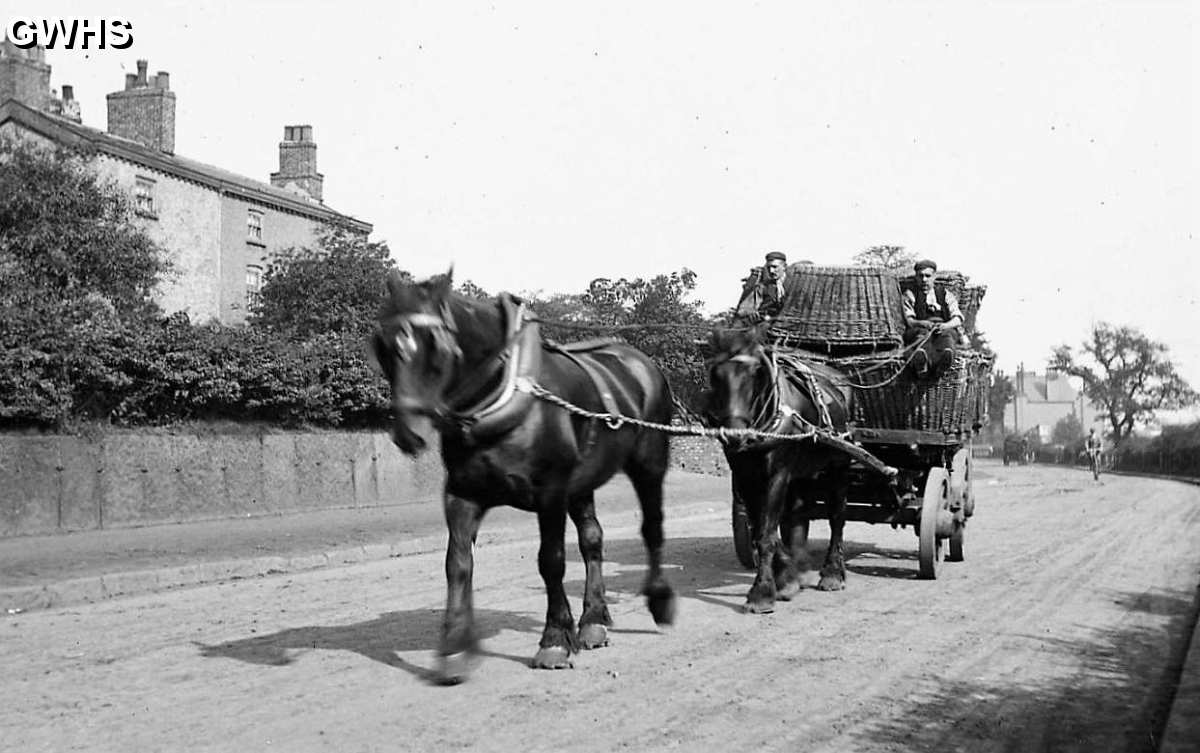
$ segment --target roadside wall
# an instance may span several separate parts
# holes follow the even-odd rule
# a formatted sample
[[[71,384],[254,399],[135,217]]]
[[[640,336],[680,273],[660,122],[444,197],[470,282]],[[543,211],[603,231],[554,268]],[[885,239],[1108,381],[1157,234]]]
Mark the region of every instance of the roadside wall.
[[[385,433],[254,433],[227,435],[170,434],[129,432],[93,437],[0,434],[0,537],[140,526],[234,517],[249,517],[345,507],[369,507],[422,503],[440,499],[445,474],[437,451],[429,451],[414,460],[399,453]],[[708,439],[683,437],[672,439],[673,467],[692,472],[721,474],[728,472],[718,443]]]

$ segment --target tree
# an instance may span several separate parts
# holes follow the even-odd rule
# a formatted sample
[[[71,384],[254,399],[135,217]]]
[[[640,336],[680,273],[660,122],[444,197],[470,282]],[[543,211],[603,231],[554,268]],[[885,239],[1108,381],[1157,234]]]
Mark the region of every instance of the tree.
[[[1077,441],[1083,437],[1083,428],[1079,418],[1075,413],[1070,413],[1059,420],[1052,429],[1051,438],[1052,443],[1067,445]]]
[[[365,237],[340,228],[328,227],[318,236],[315,248],[293,247],[277,253],[265,270],[263,286],[257,303],[252,306],[251,325],[287,331],[301,337],[330,332],[361,332],[371,328],[384,292],[388,273],[396,266],[385,243],[368,241]]]
[[[1090,340],[1082,344],[1078,358],[1070,346],[1062,345],[1055,349],[1050,357],[1049,366],[1082,379],[1084,395],[1095,405],[1101,407],[1101,417],[1107,420],[1111,428],[1110,437],[1117,446],[1130,435],[1136,423],[1152,418],[1155,411],[1186,407],[1196,402],[1197,394],[1177,372],[1169,359],[1167,345],[1152,340],[1135,328],[1101,322],[1094,326]]]
[[[851,259],[854,264],[866,266],[878,266],[897,271],[909,269],[916,260],[915,255],[905,250],[904,246],[890,245],[875,245],[855,254]]]
[[[1007,405],[1014,400],[1016,392],[1012,379],[1002,371],[996,371],[993,376],[993,381],[988,396],[988,404],[989,422],[994,431],[998,429],[1002,434],[1004,427],[1004,418]]]
[[[43,311],[89,299],[109,304],[121,316],[158,310],[150,298],[155,286],[170,267],[163,252],[136,223],[131,198],[114,182],[102,180],[88,164],[89,154],[64,148],[55,149],[9,140],[0,140],[0,301],[6,308]]]

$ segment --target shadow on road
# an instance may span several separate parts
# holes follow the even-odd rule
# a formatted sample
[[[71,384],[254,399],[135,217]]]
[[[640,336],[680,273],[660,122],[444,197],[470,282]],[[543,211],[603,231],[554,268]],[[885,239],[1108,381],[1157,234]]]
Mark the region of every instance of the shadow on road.
[[[1090,639],[1077,641],[1049,641],[1048,655],[1068,654],[1078,659],[1070,674],[1053,682],[1037,684],[972,683],[952,678],[933,679],[936,688],[889,716],[871,724],[855,736],[864,738],[862,747],[913,750],[1112,751],[1150,753],[1158,750],[1195,621],[1197,605],[1192,593],[1181,592],[1145,594],[1113,593],[1112,600],[1129,610],[1166,618],[1165,624],[1095,631]],[[1028,635],[1022,639],[1045,640],[1044,636]],[[1172,642],[1167,651],[1162,650],[1166,641]]]
[[[426,681],[435,681],[432,670],[413,664],[398,656],[398,652],[423,651],[431,653],[437,649],[441,630],[442,610],[420,609],[385,613],[372,620],[347,625],[311,626],[288,629],[272,634],[224,642],[216,645],[197,644],[202,656],[209,658],[226,658],[267,666],[286,666],[308,651],[315,650],[351,651],[378,662],[407,671]],[[476,626],[481,642],[507,630],[528,633],[540,638],[543,626],[542,621],[518,613],[489,609],[476,609]],[[486,646],[479,652],[481,656],[505,659],[528,665],[530,659],[487,651]]]
[[[666,575],[679,596],[696,599],[741,613],[745,595],[753,582],[754,572],[743,569],[736,560],[731,539],[707,537],[688,537],[667,539],[664,561]],[[639,594],[645,574],[645,551],[640,538],[605,541],[605,581],[610,603],[618,603],[624,594]],[[887,549],[868,544],[847,541],[844,547],[848,573],[870,577],[912,579],[917,576],[915,536],[911,550]],[[827,541],[813,538],[807,547],[814,566],[818,568],[824,559]],[[583,592],[582,578],[566,581],[567,593],[574,598]],[[876,563],[877,559],[886,562],[912,562],[906,567]]]

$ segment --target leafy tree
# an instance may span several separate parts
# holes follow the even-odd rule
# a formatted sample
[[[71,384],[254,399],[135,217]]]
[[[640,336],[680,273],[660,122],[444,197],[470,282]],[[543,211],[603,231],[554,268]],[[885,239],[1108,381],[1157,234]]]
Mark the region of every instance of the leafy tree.
[[[633,345],[652,357],[667,376],[677,396],[686,404],[697,405],[700,394],[706,387],[707,380],[702,357],[696,341],[700,333],[713,325],[702,312],[703,302],[687,300],[696,286],[696,273],[685,268],[680,271],[646,280],[641,278],[612,280],[601,278],[592,281],[587,292],[581,298],[589,320],[611,328],[619,327],[621,335]]]
[[[1078,417],[1073,412],[1065,416],[1057,422],[1052,429],[1051,438],[1052,442],[1065,445],[1070,444],[1082,438],[1083,434],[1083,427]]]
[[[1135,328],[1100,322],[1093,328],[1090,340],[1083,343],[1078,357],[1070,346],[1062,345],[1054,349],[1048,366],[1083,379],[1083,392],[1091,402],[1101,408],[1101,417],[1107,420],[1111,428],[1110,437],[1117,446],[1128,438],[1137,422],[1151,419],[1155,411],[1185,407],[1196,402],[1197,394],[1177,372],[1169,358],[1167,345],[1152,340]]]
[[[1006,407],[1015,399],[1016,391],[1012,379],[1002,371],[995,371],[993,377],[993,381],[988,396],[988,406],[989,422],[993,430],[1003,431],[1003,425]]]
[[[102,180],[89,165],[87,152],[48,148],[11,140],[0,140],[0,304],[7,309],[52,309],[88,298],[106,301],[120,316],[157,311],[150,298],[154,287],[170,269],[164,253],[135,222],[132,201],[114,182]]]
[[[854,264],[866,266],[877,266],[898,271],[910,269],[916,258],[914,254],[906,250],[903,246],[893,245],[875,245],[855,254],[851,259]]]
[[[455,286],[455,292],[470,298],[481,300],[488,300],[494,297],[480,286],[469,279]]]
[[[319,236],[315,248],[293,247],[277,253],[266,269],[259,299],[252,309],[251,323],[255,326],[286,331],[301,337],[332,332],[363,332],[371,327],[383,294],[388,273],[396,266],[385,243],[368,241],[365,237],[340,228],[328,227]]]

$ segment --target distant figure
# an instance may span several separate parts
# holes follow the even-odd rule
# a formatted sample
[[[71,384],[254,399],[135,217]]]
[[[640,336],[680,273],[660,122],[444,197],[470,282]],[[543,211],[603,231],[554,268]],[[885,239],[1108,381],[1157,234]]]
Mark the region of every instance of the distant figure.
[[[778,316],[783,306],[787,261],[786,254],[773,250],[765,255],[765,263],[756,282],[745,291],[735,311],[735,320],[747,324],[756,324]]]
[[[903,309],[907,327],[904,336],[905,343],[917,342],[928,335],[928,339],[914,355],[911,364],[914,373],[919,377],[938,376],[953,363],[955,347],[960,341],[963,318],[955,295],[943,286],[935,284],[936,262],[924,258],[914,264],[916,282],[915,289],[906,289],[903,293]]]

